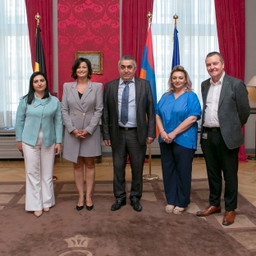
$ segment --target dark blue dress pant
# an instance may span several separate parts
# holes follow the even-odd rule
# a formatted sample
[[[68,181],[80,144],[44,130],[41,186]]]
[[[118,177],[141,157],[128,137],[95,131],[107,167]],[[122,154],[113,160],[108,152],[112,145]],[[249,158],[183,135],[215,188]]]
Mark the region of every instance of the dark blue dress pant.
[[[181,207],[186,208],[190,202],[191,183],[192,167],[192,163],[194,155],[195,150],[186,148],[177,144],[173,142],[170,144],[164,143],[160,143],[161,159],[164,187],[167,203],[173,205]]]

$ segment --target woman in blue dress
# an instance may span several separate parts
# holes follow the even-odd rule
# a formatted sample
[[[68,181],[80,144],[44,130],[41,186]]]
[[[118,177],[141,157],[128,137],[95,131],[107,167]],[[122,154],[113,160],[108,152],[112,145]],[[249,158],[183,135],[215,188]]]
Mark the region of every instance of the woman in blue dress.
[[[192,90],[192,84],[186,70],[181,66],[175,66],[171,72],[168,84],[169,84],[169,88],[168,92],[164,93],[157,105],[156,112],[156,121],[160,132],[158,140],[160,145],[161,159],[164,187],[167,204],[165,208],[167,213],[182,214],[190,202],[191,181],[192,169],[192,163],[195,152],[197,148],[197,140],[198,126],[197,122],[201,117],[201,107],[197,95]]]

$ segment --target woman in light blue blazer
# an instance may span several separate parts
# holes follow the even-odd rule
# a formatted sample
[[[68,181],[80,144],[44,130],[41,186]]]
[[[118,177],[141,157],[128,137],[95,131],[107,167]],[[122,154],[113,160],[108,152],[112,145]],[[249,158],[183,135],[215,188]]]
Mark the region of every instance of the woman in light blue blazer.
[[[34,72],[30,78],[30,85],[28,94],[22,97],[17,110],[16,119],[16,135],[17,147],[19,151],[23,152],[26,172],[26,196],[25,209],[28,211],[33,211],[35,216],[38,217],[42,216],[43,211],[48,212],[55,203],[54,191],[52,178],[55,155],[61,154],[62,132],[63,126],[59,99],[51,95],[48,88],[48,84],[46,76],[41,72]]]

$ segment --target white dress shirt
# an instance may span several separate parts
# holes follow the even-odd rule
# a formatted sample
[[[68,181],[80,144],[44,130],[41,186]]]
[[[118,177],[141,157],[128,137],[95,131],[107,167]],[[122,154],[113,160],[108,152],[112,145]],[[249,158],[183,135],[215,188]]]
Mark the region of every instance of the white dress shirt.
[[[224,71],[219,81],[215,83],[210,78],[210,84],[211,84],[209,89],[206,101],[206,106],[204,116],[204,121],[203,126],[206,127],[220,127],[219,122],[218,115],[218,111],[219,101],[221,90],[223,84],[223,80],[225,73]]]

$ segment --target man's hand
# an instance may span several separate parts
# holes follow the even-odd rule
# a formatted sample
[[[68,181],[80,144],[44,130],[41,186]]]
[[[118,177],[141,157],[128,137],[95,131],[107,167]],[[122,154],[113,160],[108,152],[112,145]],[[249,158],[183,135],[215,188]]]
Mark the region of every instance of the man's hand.
[[[111,146],[111,141],[109,140],[104,140],[104,144],[107,146]]]
[[[155,139],[151,137],[147,137],[146,139],[146,143],[149,144],[151,144],[154,140]]]

